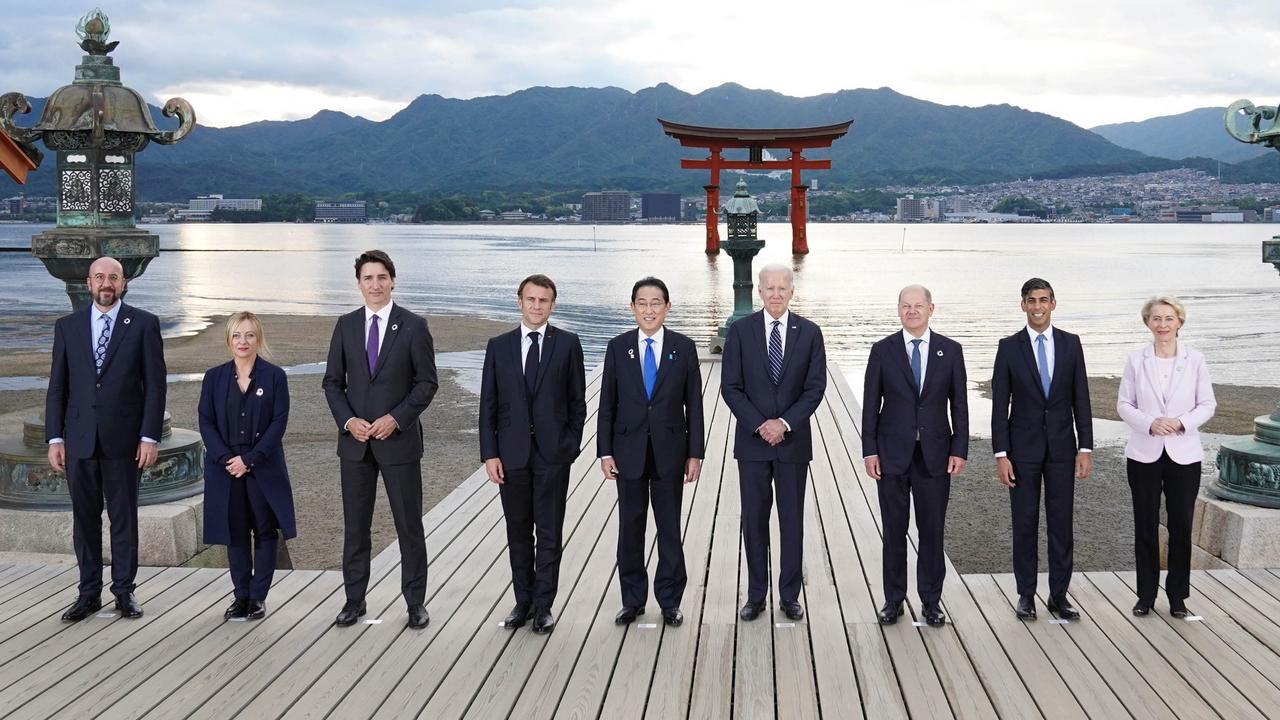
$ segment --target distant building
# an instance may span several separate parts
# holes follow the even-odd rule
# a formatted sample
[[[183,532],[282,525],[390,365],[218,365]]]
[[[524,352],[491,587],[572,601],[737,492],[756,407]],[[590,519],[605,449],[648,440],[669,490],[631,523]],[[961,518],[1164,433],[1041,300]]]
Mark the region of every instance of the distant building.
[[[679,194],[673,193],[643,193],[641,199],[641,218],[645,220],[658,221],[676,221],[681,219],[681,199]]]
[[[1263,222],[1280,222],[1280,207],[1270,207],[1263,210]]]
[[[946,203],[948,212],[953,213],[971,213],[975,211],[974,202],[966,196],[954,195],[947,198]]]
[[[630,219],[630,194],[625,191],[604,191],[584,194],[581,215],[582,222],[597,222],[626,221]]]
[[[705,208],[705,200],[701,199],[689,199],[687,200],[682,200],[682,219],[686,221],[696,221],[700,220]]]
[[[1158,219],[1163,222],[1191,223],[1202,222],[1223,222],[1232,223],[1257,222],[1257,212],[1251,209],[1243,210],[1237,207],[1227,206],[1218,207],[1188,207],[1170,208],[1161,210]]]
[[[926,216],[925,200],[917,199],[912,195],[897,198],[897,218],[899,222],[916,222],[924,220]]]
[[[245,199],[227,198],[220,194],[212,194],[195,198],[188,201],[188,207],[184,210],[177,210],[177,219],[191,221],[199,221],[208,220],[215,210],[219,210],[239,212],[262,212],[262,200],[258,198]]]
[[[315,222],[338,223],[362,223],[367,222],[367,205],[365,201],[316,201],[315,206]]]
[[[499,214],[499,218],[503,221],[524,221],[530,219],[531,214],[520,209],[512,211],[505,211]]]
[[[497,214],[495,211],[487,209],[482,209],[478,211],[478,216],[481,221],[490,221],[494,220]]]
[[[18,196],[9,198],[4,201],[4,208],[8,214],[16,215],[20,215],[24,213],[26,209],[26,198],[20,195]]]

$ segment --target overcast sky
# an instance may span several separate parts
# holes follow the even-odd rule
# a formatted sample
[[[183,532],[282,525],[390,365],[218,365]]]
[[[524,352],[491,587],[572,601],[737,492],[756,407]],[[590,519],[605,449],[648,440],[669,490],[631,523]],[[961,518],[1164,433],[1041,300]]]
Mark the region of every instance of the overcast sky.
[[[1010,104],[1058,116],[1085,127],[1225,105],[1242,96],[1262,105],[1280,100],[1280,30],[1275,21],[1276,0],[914,0],[910,2],[706,0],[320,0],[287,3],[278,0],[134,0],[103,4],[120,47],[112,54],[127,83],[157,105],[177,94],[190,100],[202,125],[229,126],[265,119],[298,119],[329,108],[381,121],[426,92],[459,98],[508,93],[531,86],[617,86],[633,91],[665,81],[693,93],[728,81],[796,96],[886,86],[921,99],[956,105]],[[16,90],[38,97],[69,81],[80,56],[73,27],[90,2],[2,0],[0,12],[0,93]]]

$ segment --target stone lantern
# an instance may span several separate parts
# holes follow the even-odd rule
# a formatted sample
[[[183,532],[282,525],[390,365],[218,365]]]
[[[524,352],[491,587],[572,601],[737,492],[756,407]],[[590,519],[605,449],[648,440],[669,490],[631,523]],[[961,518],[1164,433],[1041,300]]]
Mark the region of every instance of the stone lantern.
[[[749,194],[744,180],[738,180],[734,195],[725,206],[728,229],[728,238],[720,247],[733,259],[734,275],[734,312],[720,327],[711,349],[712,353],[722,353],[729,326],[739,319],[748,315],[753,311],[752,291],[753,287],[752,260],[766,244],[757,237],[757,224],[759,209],[756,201]]]
[[[32,254],[44,263],[49,273],[63,282],[74,309],[86,308],[92,301],[86,285],[90,264],[99,257],[110,255],[120,261],[130,282],[140,276],[159,251],[158,236],[136,228],[133,217],[136,197],[134,157],[150,143],[173,144],[188,136],[197,121],[190,104],[182,98],[170,99],[163,108],[164,116],[177,116],[181,125],[174,131],[158,131],[142,95],[120,83],[120,72],[109,56],[119,42],[108,42],[110,22],[98,8],[81,18],[76,29],[84,55],[71,83],[52,92],[39,121],[30,128],[17,127],[12,118],[17,114],[30,112],[30,104],[20,92],[0,95],[0,131],[15,141],[37,164],[43,157],[34,144],[38,139],[57,155],[57,227],[32,237]],[[24,421],[23,437],[0,436],[0,509],[39,510],[69,510],[71,506],[64,474],[47,465],[43,419],[34,415]],[[157,463],[142,474],[138,503],[150,505],[191,497],[202,492],[203,447],[198,432],[170,427],[170,416],[165,413]],[[6,515],[5,522],[14,526],[22,522]]]

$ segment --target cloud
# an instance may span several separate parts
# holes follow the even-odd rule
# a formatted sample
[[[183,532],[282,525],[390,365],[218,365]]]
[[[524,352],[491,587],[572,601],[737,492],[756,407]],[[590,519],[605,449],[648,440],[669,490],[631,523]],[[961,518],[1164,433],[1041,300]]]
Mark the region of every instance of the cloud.
[[[620,86],[634,91],[664,81],[693,93],[727,81],[803,96],[857,87],[889,86],[917,97],[950,104],[1008,103],[1061,116],[1085,126],[1225,104],[1241,96],[1265,103],[1280,65],[1280,34],[1264,25],[1275,9],[1271,1],[1089,0],[1051,4],[1009,0],[867,4],[833,0],[787,5],[770,0],[700,3],[683,0],[483,0],[422,3],[399,0],[280,2],[152,0],[109,9],[125,82],[155,101],[180,93],[193,102],[203,123],[218,125],[308,116],[326,107],[381,120],[424,92],[463,98],[510,92],[534,85]],[[13,8],[0,32],[0,74],[10,88],[38,97],[69,81],[80,55],[72,28],[85,6],[65,0]]]

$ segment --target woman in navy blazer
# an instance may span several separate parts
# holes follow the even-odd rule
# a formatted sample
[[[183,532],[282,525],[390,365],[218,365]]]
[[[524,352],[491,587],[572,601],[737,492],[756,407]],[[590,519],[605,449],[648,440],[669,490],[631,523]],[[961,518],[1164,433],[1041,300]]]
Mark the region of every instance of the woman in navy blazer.
[[[1149,614],[1157,593],[1160,568],[1158,538],[1161,492],[1165,498],[1169,533],[1166,590],[1172,617],[1184,618],[1190,614],[1184,603],[1189,594],[1192,519],[1199,489],[1204,451],[1198,429],[1212,417],[1217,404],[1203,355],[1180,342],[1177,335],[1186,318],[1185,309],[1180,301],[1170,296],[1151,297],[1142,307],[1141,317],[1153,335],[1153,343],[1138,349],[1128,358],[1119,389],[1117,411],[1132,431],[1126,449],[1128,481],[1132,491],[1135,521],[1135,546],[1138,599],[1132,614],[1142,616]]]
[[[260,619],[265,616],[265,601],[274,573],[280,531],[287,540],[296,536],[292,494],[282,444],[290,409],[286,372],[259,356],[269,354],[260,320],[251,312],[238,312],[227,319],[226,338],[233,359],[205,372],[199,405],[199,427],[206,450],[205,465],[204,542],[211,544],[226,544],[235,600],[223,615],[225,619]]]

